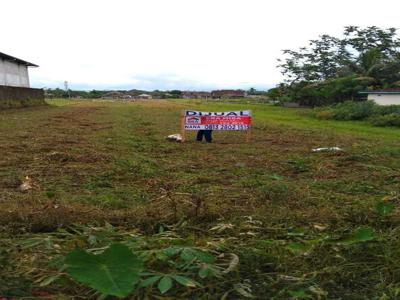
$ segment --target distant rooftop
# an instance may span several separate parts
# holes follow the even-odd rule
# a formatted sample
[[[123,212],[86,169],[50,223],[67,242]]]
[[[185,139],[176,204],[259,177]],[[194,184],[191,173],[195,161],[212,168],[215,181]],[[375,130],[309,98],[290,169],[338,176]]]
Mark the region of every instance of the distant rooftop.
[[[4,53],[0,52],[0,59],[2,59],[8,61],[14,62],[20,64],[25,65],[29,67],[38,67],[38,65],[31,63],[15,57],[8,55]]]
[[[400,94],[400,88],[392,88],[388,89],[380,90],[368,91],[364,91],[358,93],[362,94]]]

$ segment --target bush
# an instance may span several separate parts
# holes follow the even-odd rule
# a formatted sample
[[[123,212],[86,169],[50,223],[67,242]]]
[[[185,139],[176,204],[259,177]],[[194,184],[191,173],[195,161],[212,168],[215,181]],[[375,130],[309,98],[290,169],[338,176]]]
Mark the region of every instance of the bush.
[[[320,119],[350,120],[365,120],[375,126],[395,126],[400,127],[400,105],[380,106],[371,101],[353,102],[355,101],[345,101],[347,102],[340,103],[330,107],[315,109],[313,114],[315,118]]]
[[[375,105],[373,115],[376,116],[381,116],[391,114],[400,114],[400,105],[393,105],[385,106]]]
[[[375,116],[370,119],[370,123],[376,126],[393,126],[400,127],[400,113],[393,113],[384,115],[379,116]]]
[[[351,101],[347,101],[342,103],[338,104],[333,107],[333,119],[340,120],[363,120],[368,118],[372,116],[374,112],[374,108],[377,107],[375,103],[371,101],[355,102]]]

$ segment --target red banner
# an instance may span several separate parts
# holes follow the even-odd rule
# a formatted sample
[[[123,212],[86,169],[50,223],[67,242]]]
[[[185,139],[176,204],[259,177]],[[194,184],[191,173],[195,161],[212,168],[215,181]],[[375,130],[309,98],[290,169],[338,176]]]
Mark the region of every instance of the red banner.
[[[251,123],[251,116],[202,116],[201,119],[200,124],[203,125],[222,125],[226,124],[235,125],[250,125]]]
[[[218,112],[209,112],[187,111],[185,112],[184,123],[184,129],[189,130],[249,130],[252,122],[251,111],[246,110],[244,111]]]

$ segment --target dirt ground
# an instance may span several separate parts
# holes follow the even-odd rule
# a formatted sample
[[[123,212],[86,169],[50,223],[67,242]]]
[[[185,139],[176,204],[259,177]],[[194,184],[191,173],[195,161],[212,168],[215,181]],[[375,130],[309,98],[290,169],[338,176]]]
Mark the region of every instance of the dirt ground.
[[[270,177],[282,178],[287,187],[281,186],[289,193],[292,188],[312,199],[314,191],[320,193],[321,189],[310,188],[309,180],[324,183],[345,184],[345,180],[366,181],[375,173],[382,174],[381,169],[374,170],[364,165],[372,160],[371,155],[346,153],[310,154],[310,149],[323,145],[350,145],[356,152],[366,143],[365,139],[355,136],[332,134],[310,130],[297,130],[293,128],[282,128],[272,124],[256,123],[252,143],[245,144],[239,133],[215,133],[215,145],[198,145],[192,142],[182,145],[171,144],[164,140],[166,135],[177,131],[177,125],[170,121],[185,104],[168,104],[164,102],[138,105],[126,108],[116,105],[112,106],[97,102],[88,102],[75,105],[60,107],[47,107],[8,111],[0,113],[2,120],[0,143],[1,158],[0,163],[1,174],[0,187],[3,191],[0,197],[0,225],[14,228],[26,227],[33,231],[46,231],[75,222],[105,219],[112,222],[119,222],[143,210],[151,213],[149,217],[164,220],[179,214],[173,206],[158,212],[158,198],[173,198],[171,202],[200,201],[186,198],[187,189],[200,189],[203,193],[218,194],[219,200],[217,212],[212,202],[207,212],[208,217],[216,218],[220,217],[218,210],[224,213],[235,208],[256,209],[261,203],[254,194],[244,192],[266,179],[265,169]],[[309,216],[325,214],[330,218],[336,214],[332,209],[332,203],[327,208],[318,204],[318,209],[306,212]],[[32,190],[22,192],[18,188],[27,176],[32,180]],[[374,157],[375,162],[390,163],[389,157]],[[93,199],[104,193],[109,195],[102,200]],[[374,190],[374,182],[362,185],[370,185],[370,189]],[[286,201],[285,206],[298,204]],[[326,191],[334,195],[341,191]],[[192,202],[194,209],[200,210]],[[182,210],[188,209],[185,203]],[[382,189],[388,184],[383,182]],[[240,180],[245,181],[238,186]]]

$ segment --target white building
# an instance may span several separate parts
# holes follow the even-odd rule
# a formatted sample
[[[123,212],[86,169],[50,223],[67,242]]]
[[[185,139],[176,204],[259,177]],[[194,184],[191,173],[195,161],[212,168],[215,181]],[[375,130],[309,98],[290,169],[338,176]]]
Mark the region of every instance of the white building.
[[[148,100],[152,99],[152,96],[148,94],[141,94],[139,95],[135,98],[140,99],[144,99]]]
[[[7,86],[20,87],[24,87],[29,88],[30,86],[28,70],[28,67],[39,67],[36,65],[31,63],[11,56],[4,53],[0,52],[0,85]]]
[[[400,105],[400,89],[398,90],[386,90],[376,91],[362,92],[359,94],[368,94],[368,100],[374,101],[376,104],[381,105]]]

